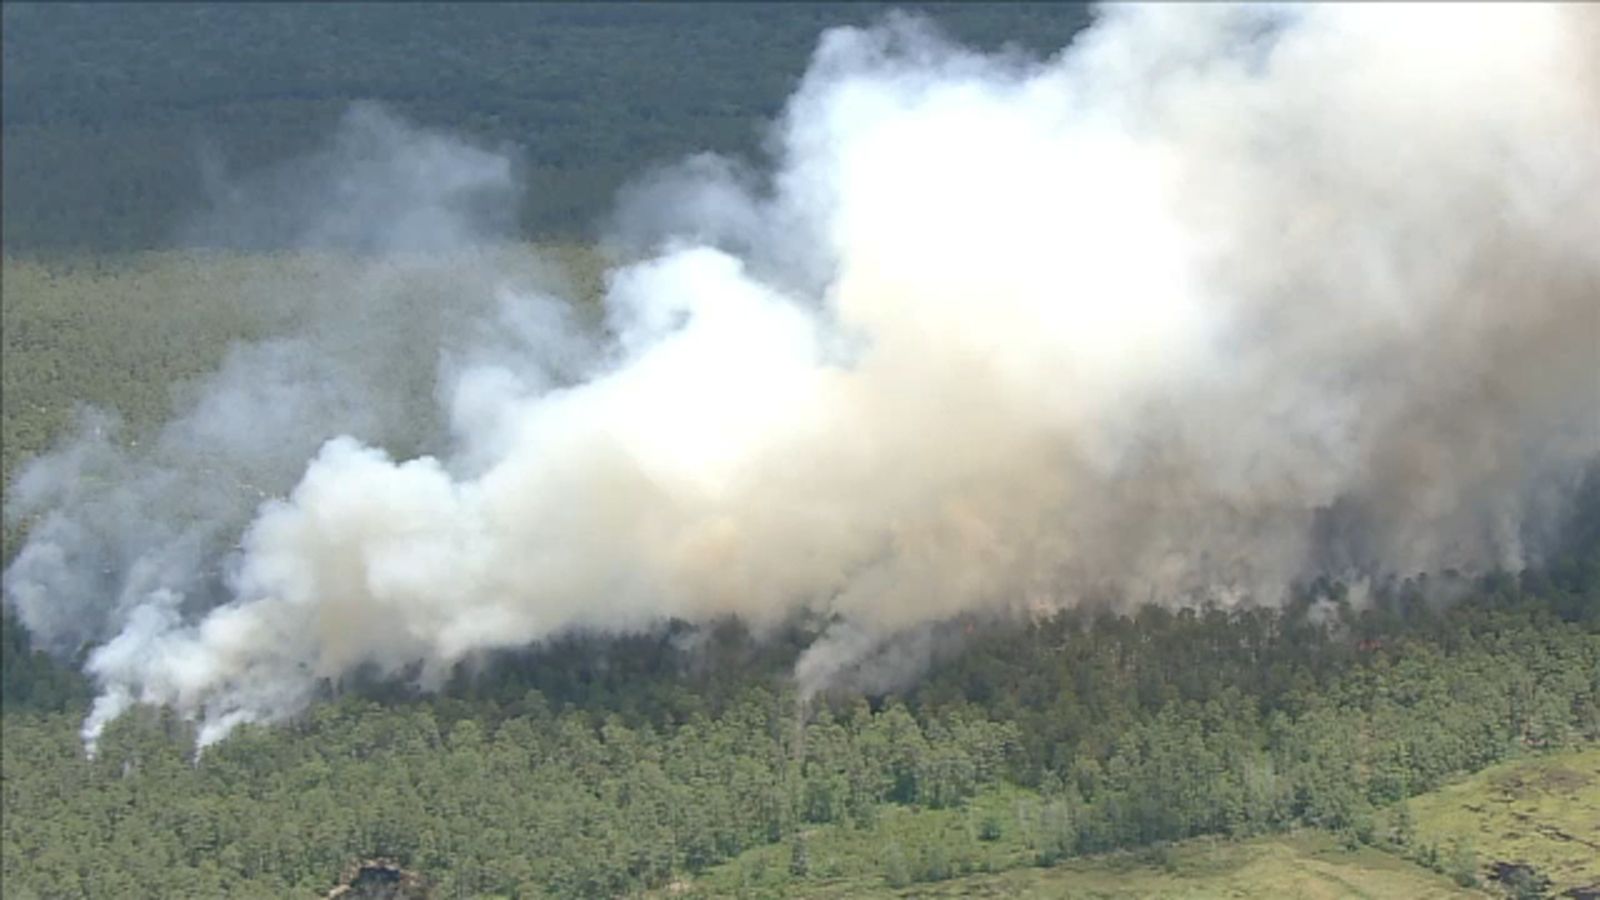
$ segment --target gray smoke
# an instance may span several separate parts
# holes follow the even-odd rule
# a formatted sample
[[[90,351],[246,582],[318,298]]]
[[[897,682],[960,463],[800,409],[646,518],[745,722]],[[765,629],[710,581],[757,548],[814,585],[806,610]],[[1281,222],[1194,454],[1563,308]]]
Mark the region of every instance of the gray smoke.
[[[798,663],[805,691],[852,671],[880,685],[937,655],[930,623],[1111,598],[1123,602],[1276,602],[1296,577],[1523,566],[1551,545],[1583,467],[1600,448],[1600,16],[1584,5],[1114,6],[1056,58],[987,57],[950,45],[913,19],[827,33],[774,135],[780,154],[770,175],[704,157],[644,179],[620,203],[616,246],[636,260],[608,274],[602,340],[471,237],[485,197],[514,187],[492,155],[364,113],[354,178],[431,185],[336,198],[317,238],[356,249],[406,251],[344,305],[310,305],[313,328],[287,344],[242,348],[149,460],[132,461],[88,439],[31,467],[12,505],[49,512],[5,577],[7,598],[48,641],[104,640],[88,665],[104,689],[85,737],[132,702],[167,703],[202,721],[207,742],[241,721],[279,719],[301,708],[315,682],[364,666],[436,680],[460,659],[580,628],[620,631],[736,614],[760,628],[806,606],[839,621]],[[393,360],[427,361],[435,410],[383,373]],[[222,560],[225,592],[193,606],[200,580]],[[397,302],[432,277],[448,303]],[[199,451],[216,454],[216,476],[190,477]],[[229,492],[243,476],[270,499]],[[443,256],[415,251],[448,235]]]

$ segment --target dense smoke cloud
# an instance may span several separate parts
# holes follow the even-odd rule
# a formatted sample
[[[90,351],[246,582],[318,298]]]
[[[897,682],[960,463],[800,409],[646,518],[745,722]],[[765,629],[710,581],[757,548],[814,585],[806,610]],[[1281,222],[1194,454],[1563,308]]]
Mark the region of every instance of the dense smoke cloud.
[[[608,275],[603,342],[468,241],[315,317],[387,323],[391,292],[425,274],[449,284],[449,316],[405,331],[404,358],[437,364],[435,432],[402,439],[388,429],[429,417],[368,372],[386,358],[311,328],[299,344],[243,348],[150,460],[131,461],[88,441],[41,461],[25,474],[12,505],[50,511],[6,576],[6,594],[29,625],[59,644],[109,637],[88,662],[103,688],[87,736],[131,702],[168,703],[204,721],[203,742],[246,720],[279,718],[300,709],[315,683],[363,666],[435,680],[462,658],[582,627],[616,631],[735,613],[760,627],[807,605],[840,623],[802,657],[796,674],[809,691],[887,646],[866,677],[876,685],[934,655],[939,621],[1081,602],[1277,602],[1294,578],[1527,565],[1549,546],[1583,467],[1600,449],[1600,17],[1584,6],[1115,6],[1053,60],[982,56],[947,44],[912,19],[827,33],[776,131],[778,159],[770,176],[707,157],[655,174],[622,198],[616,244],[638,260]],[[336,201],[335,243],[369,250],[440,235],[474,235],[458,193],[514,186],[488,155],[364,112],[349,126],[388,138],[335,142],[383,152],[350,171],[446,186],[375,194],[415,201],[423,211]],[[219,453],[224,472],[247,471],[273,499],[241,506],[185,463],[198,451]],[[298,399],[283,440],[246,425],[278,386]],[[203,614],[192,608],[202,572],[221,566],[225,602]],[[310,368],[285,385],[273,354],[292,353]],[[93,463],[115,473],[87,488],[75,473]]]

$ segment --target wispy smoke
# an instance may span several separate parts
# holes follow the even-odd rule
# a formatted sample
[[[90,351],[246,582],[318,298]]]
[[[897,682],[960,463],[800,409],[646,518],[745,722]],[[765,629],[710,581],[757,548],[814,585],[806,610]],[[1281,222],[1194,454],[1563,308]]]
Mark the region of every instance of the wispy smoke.
[[[1106,600],[1275,602],[1296,577],[1522,566],[1547,548],[1583,466],[1600,452],[1600,20],[1583,5],[1114,7],[1057,58],[984,57],[947,44],[914,20],[828,32],[775,134],[779,159],[769,175],[706,157],[643,181],[620,204],[618,245],[639,260],[609,274],[601,342],[474,244],[484,197],[512,191],[511,168],[489,155],[363,112],[320,164],[357,186],[289,217],[315,241],[372,251],[439,241],[456,253],[365,284],[343,304],[315,304],[305,337],[240,350],[149,458],[130,459],[89,438],[29,469],[12,504],[46,514],[6,576],[6,595],[30,626],[60,646],[105,638],[88,663],[104,689],[85,736],[132,702],[169,703],[202,720],[207,742],[240,721],[292,715],[317,682],[364,666],[437,678],[464,657],[580,628],[624,630],[735,613],[760,627],[806,605],[840,622],[799,662],[807,690],[852,667],[876,684],[936,653],[935,623],[957,616]],[[383,371],[395,359],[427,362],[438,413]],[[448,302],[395,305],[417,278],[433,278]],[[231,493],[235,478],[278,500]],[[213,569],[226,590],[205,593]]]

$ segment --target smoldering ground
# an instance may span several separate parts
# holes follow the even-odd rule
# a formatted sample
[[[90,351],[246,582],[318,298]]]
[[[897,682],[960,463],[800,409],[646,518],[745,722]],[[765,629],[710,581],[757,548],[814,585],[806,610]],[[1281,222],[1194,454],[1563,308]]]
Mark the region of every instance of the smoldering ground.
[[[624,194],[614,231],[629,260],[608,273],[600,330],[493,253],[495,196],[515,194],[514,167],[493,153],[363,111],[317,162],[340,188],[331,204],[295,200],[273,225],[366,253],[371,267],[332,303],[309,303],[301,335],[240,349],[141,458],[84,439],[32,465],[7,501],[13,514],[38,517],[5,582],[7,601],[52,645],[95,644],[87,667],[103,688],[85,737],[131,703],[168,703],[203,722],[202,741],[298,710],[317,681],[361,668],[439,678],[461,659],[579,629],[618,632],[735,614],[761,628],[805,607],[838,620],[796,666],[807,691],[848,670],[881,680],[931,659],[914,636],[953,616],[1060,607],[1090,596],[1133,602],[1275,603],[1294,579],[1535,564],[1560,532],[1582,469],[1600,453],[1600,22],[1587,6],[1114,6],[1052,59],[973,54],[908,18],[827,33],[774,132],[769,166],[702,158],[657,172]],[[440,288],[419,311],[394,300],[429,278]],[[245,196],[226,208],[246,220],[264,203]],[[363,178],[383,187],[364,203]]]

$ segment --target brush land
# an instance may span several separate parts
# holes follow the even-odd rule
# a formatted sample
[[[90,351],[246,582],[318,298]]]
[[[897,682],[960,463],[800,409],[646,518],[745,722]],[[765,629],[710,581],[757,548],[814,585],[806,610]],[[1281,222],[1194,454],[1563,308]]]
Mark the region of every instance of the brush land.
[[[1137,897],[1396,897],[1437,898],[1491,895],[1568,896],[1600,885],[1600,747],[1585,748],[1509,760],[1382,810],[1378,838],[1369,845],[1310,830],[1239,840],[1198,839],[1041,865],[1027,838],[1040,806],[1039,794],[1012,788],[981,793],[960,811],[893,810],[865,834],[828,825],[809,830],[803,836],[807,864],[820,875],[804,882],[791,878],[792,849],[778,846],[755,849],[662,893],[684,896],[794,896],[812,897],[935,896],[1132,898]],[[951,861],[938,846],[951,835],[982,836],[977,853]],[[912,885],[912,876],[949,871],[947,880]]]
[[[1571,896],[1578,890],[1600,891],[1600,748],[1592,747],[1496,765],[1389,809],[1385,822],[1391,836],[1404,841],[1403,851],[1425,862],[1450,853],[1475,855],[1486,878],[1494,875],[1525,892]]]
[[[1012,789],[979,795],[964,811],[893,810],[867,835],[825,825],[805,833],[807,863],[819,875],[800,881],[789,871],[794,852],[784,846],[751,850],[695,879],[676,883],[656,896],[931,897],[1080,897],[1088,898],[1193,897],[1287,898],[1386,897],[1439,898],[1481,896],[1481,892],[1461,885],[1454,878],[1375,847],[1345,844],[1326,832],[1307,831],[1238,840],[1204,838],[1041,865],[1027,839],[1028,811],[1039,808],[1038,794]],[[991,835],[976,854],[951,862],[938,847],[959,832]]]
[[[346,898],[377,895],[389,872],[431,896],[1359,896],[1556,895],[1600,880],[1600,558],[1600,478],[1594,480],[1565,552],[1542,569],[1470,579],[1436,574],[1460,600],[1441,610],[1426,576],[1376,586],[1371,603],[1353,604],[1344,584],[1311,583],[1284,610],[1073,610],[1026,623],[961,623],[963,648],[912,689],[870,696],[840,691],[802,704],[789,678],[796,656],[828,623],[799,618],[761,641],[735,620],[612,639],[576,634],[460,672],[437,694],[359,677],[329,685],[306,716],[280,727],[245,727],[197,758],[192,723],[143,707],[112,724],[89,760],[77,734],[93,691],[76,669],[84,649],[46,655],[8,610],[0,626],[0,883],[9,897],[318,897],[349,883]],[[693,150],[755,151],[759,128],[793,87],[821,26],[873,19],[873,7],[583,4],[447,10],[423,4],[391,6],[375,29],[366,7],[237,5],[51,6],[7,3],[4,14],[4,293],[0,310],[3,476],[9,492],[30,461],[72,434],[84,403],[120,418],[119,447],[151,440],[196,379],[217,368],[237,342],[274,337],[361,266],[346,257],[273,248],[174,249],[172,237],[207,193],[199,169],[267,166],[315,144],[351,99],[377,97],[417,120],[524,147],[530,191],[506,265],[581,302],[598,293],[601,254],[576,241],[627,175]],[[934,14],[964,40],[1058,48],[1082,22],[1081,9],[999,5],[939,8]],[[446,281],[406,285],[400,301],[424,310]],[[3,557],[9,563],[30,523],[7,517]]]

